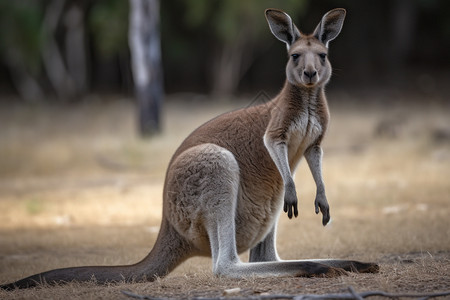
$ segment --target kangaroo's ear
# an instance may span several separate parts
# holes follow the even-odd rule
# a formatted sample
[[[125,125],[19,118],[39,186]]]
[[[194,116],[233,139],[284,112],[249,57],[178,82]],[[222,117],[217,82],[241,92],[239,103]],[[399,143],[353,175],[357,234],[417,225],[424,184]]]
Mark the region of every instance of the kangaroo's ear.
[[[300,32],[292,21],[289,15],[284,12],[280,10],[272,9],[266,9],[265,13],[267,21],[269,25],[271,31],[276,38],[286,43],[288,48],[300,37]]]
[[[337,8],[328,12],[323,16],[321,21],[316,28],[313,35],[327,47],[329,42],[337,37],[341,31],[346,14],[346,10],[342,8]]]

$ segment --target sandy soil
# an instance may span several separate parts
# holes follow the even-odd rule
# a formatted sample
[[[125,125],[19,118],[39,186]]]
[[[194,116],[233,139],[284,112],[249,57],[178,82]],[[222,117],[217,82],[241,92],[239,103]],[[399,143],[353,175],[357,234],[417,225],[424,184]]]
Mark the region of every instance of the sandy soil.
[[[179,267],[169,276],[154,282],[103,286],[73,283],[67,285],[9,292],[0,291],[0,299],[63,299],[124,299],[121,289],[156,297],[185,298],[222,296],[226,289],[240,288],[232,297],[268,294],[345,293],[350,285],[358,291],[379,290],[394,292],[433,292],[450,290],[450,149],[450,107],[441,99],[427,99],[426,103],[388,103],[389,97],[371,94],[371,99],[363,105],[348,95],[339,93],[331,96],[332,124],[324,146],[324,173],[332,216],[332,223],[325,228],[321,226],[321,218],[315,215],[313,206],[315,187],[306,164],[301,164],[295,177],[300,201],[300,217],[292,221],[282,215],[278,230],[278,250],[284,259],[338,257],[380,262],[380,274],[352,274],[336,278],[252,278],[237,280],[212,277],[211,260],[207,258],[193,258]],[[148,252],[155,240],[160,224],[162,186],[165,169],[172,153],[185,136],[197,126],[219,113],[244,106],[250,101],[206,105],[191,99],[187,103],[173,100],[166,106],[164,133],[149,140],[140,140],[135,133],[134,109],[131,101],[107,101],[92,99],[84,104],[72,105],[38,106],[11,105],[0,108],[0,283],[5,283],[31,274],[58,267],[93,264],[126,264],[138,261]]]

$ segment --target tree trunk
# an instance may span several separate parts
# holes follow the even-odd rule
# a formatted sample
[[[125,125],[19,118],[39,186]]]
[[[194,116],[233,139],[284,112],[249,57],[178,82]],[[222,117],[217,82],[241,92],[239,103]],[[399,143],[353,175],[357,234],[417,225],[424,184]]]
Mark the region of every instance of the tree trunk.
[[[14,58],[10,57],[5,61],[11,73],[11,77],[14,85],[21,97],[23,99],[28,102],[36,102],[41,101],[45,99],[45,95],[38,81],[28,72],[26,68],[23,64],[19,62],[14,60]]]
[[[161,52],[159,28],[159,0],[130,0],[130,15],[129,44],[131,52],[132,66],[132,72],[134,80],[136,97],[137,97],[139,114],[139,125],[140,133],[144,136],[152,135],[160,130],[160,114],[163,98],[163,84],[161,60]]]
[[[392,21],[392,27],[391,60],[390,64],[397,64],[398,66],[402,66],[408,58],[408,51],[414,47],[412,47],[416,33],[416,28],[417,9],[416,5],[413,1],[405,0],[397,0],[393,2]]]
[[[85,94],[88,88],[87,73],[87,63],[85,45],[85,34],[83,18],[84,11],[76,4],[72,4],[65,15],[65,25],[67,29],[65,40],[65,51],[68,69],[73,80],[73,82],[76,88],[76,93],[79,95]]]
[[[244,56],[249,43],[247,32],[249,30],[242,29],[236,40],[231,43],[226,43],[220,50],[220,54],[216,56],[216,59],[212,69],[212,94],[221,98],[225,96],[229,96],[235,92],[238,87],[242,74],[244,73],[250,64],[244,60]]]
[[[72,78],[71,77],[66,68],[63,57],[56,41],[55,34],[60,19],[64,9],[65,0],[54,0],[47,6],[44,19],[43,26],[44,27],[43,31],[47,33],[47,40],[43,48],[42,55],[45,68],[50,81],[57,94],[60,99],[65,100],[74,96],[75,92]]]

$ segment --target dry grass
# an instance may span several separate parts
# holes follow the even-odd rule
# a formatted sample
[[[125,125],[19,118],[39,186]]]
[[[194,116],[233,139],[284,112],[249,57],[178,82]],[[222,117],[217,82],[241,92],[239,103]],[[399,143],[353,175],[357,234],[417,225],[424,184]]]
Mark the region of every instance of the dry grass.
[[[180,298],[199,296],[220,296],[225,289],[240,287],[239,296],[272,293],[290,294],[344,292],[350,284],[357,290],[383,290],[393,292],[424,292],[450,289],[450,140],[435,132],[450,132],[450,107],[443,105],[410,105],[390,104],[387,109],[373,101],[368,105],[356,105],[352,102],[332,106],[332,125],[325,144],[324,172],[333,221],[323,229],[320,218],[313,213],[314,185],[306,165],[300,165],[296,178],[300,201],[300,217],[294,221],[282,216],[278,231],[278,248],[282,258],[336,257],[379,261],[382,268],[380,274],[357,274],[331,279],[281,278],[232,280],[212,277],[209,258],[195,258],[187,261],[166,278],[150,283],[122,284],[110,286],[71,283],[67,285],[10,292],[0,291],[0,299],[30,299],[53,298],[89,299],[93,298],[124,299],[119,290],[130,290],[139,294]],[[219,113],[245,104],[223,104],[219,106],[173,102],[166,107],[165,133],[150,140],[141,140],[135,136],[134,111],[130,101],[97,102],[77,106],[35,107],[23,106],[1,107],[0,154],[0,283],[5,283],[30,274],[58,267],[91,264],[122,264],[136,262],[148,252],[155,240],[160,220],[162,187],[165,169],[172,153],[187,134],[204,121]],[[345,96],[337,94],[329,98],[338,100]]]

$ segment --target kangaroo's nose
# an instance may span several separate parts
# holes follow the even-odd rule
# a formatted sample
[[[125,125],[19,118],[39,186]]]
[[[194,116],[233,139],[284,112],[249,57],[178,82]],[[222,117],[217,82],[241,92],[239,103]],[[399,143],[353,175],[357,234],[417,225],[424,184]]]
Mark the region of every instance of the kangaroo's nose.
[[[305,69],[304,74],[304,75],[308,77],[310,79],[311,79],[317,75],[317,72],[313,70],[311,71],[306,71]]]

